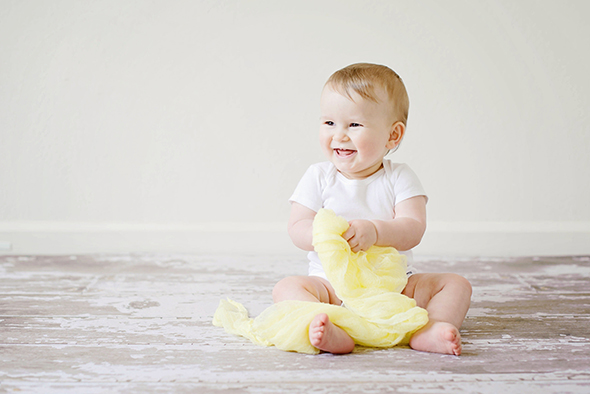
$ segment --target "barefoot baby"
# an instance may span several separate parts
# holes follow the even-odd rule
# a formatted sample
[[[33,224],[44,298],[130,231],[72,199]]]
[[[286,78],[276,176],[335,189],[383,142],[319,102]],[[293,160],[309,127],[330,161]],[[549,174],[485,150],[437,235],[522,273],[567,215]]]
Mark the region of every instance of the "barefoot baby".
[[[455,274],[416,273],[411,265],[413,248],[419,244],[426,229],[426,195],[416,175],[407,165],[394,163],[384,157],[398,148],[405,134],[409,107],[409,99],[401,78],[387,66],[363,63],[351,65],[334,73],[327,81],[321,95],[320,146],[329,161],[312,165],[303,176],[290,200],[291,212],[288,227],[290,237],[296,246],[309,252],[309,275],[288,277],[278,282],[273,289],[274,303],[289,300],[320,302],[338,305],[342,304],[328,280],[312,244],[312,224],[318,209],[327,208],[349,221],[350,227],[343,235],[353,252],[365,251],[374,245],[394,247],[408,258],[408,282],[402,294],[415,299],[417,305],[429,311],[429,323],[410,337],[410,348],[423,351],[459,355],[462,349],[459,331],[470,305],[471,287],[467,279]],[[309,324],[309,338],[312,345],[323,351],[339,354],[352,352],[355,345],[351,337],[342,329],[331,322],[327,314],[321,312]]]

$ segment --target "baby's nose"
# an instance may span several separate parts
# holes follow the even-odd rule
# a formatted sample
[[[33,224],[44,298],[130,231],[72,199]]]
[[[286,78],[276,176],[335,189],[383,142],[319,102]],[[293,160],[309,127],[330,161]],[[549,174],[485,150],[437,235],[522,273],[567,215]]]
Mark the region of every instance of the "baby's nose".
[[[344,130],[340,129],[341,130],[337,130],[334,136],[334,139],[340,141],[348,141],[349,139],[349,137],[348,136]]]

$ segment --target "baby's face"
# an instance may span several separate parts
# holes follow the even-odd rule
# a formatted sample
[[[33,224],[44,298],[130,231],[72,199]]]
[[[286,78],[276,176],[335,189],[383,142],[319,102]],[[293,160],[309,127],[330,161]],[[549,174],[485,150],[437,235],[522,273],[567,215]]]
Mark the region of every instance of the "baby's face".
[[[363,179],[373,174],[381,168],[383,159],[388,150],[394,148],[396,143],[391,141],[391,135],[393,131],[394,119],[385,91],[379,92],[379,99],[377,103],[363,98],[355,92],[352,96],[353,101],[327,86],[323,90],[321,98],[320,141],[322,151],[343,175],[351,179]]]

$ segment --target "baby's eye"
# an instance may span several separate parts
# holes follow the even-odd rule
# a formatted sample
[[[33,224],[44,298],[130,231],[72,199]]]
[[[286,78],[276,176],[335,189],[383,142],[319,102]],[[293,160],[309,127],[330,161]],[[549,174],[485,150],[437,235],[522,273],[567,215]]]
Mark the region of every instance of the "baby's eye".
[[[351,122],[350,127],[361,127],[361,124],[357,123],[352,123]]]
[[[334,122],[332,121],[326,121],[323,123],[329,126],[333,126],[334,124]]]

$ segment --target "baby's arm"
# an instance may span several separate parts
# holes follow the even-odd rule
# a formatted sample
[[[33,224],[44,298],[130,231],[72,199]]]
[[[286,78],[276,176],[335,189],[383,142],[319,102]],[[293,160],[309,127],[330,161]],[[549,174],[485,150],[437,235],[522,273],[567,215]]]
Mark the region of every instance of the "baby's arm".
[[[314,249],[312,244],[313,238],[313,222],[316,212],[296,202],[292,202],[290,216],[288,224],[288,233],[292,240],[295,246],[307,251],[313,251]]]
[[[426,198],[423,196],[418,196],[407,199],[395,205],[395,219],[386,221],[376,220],[371,221],[375,226],[377,234],[377,240],[375,244],[381,246],[391,246],[399,250],[403,251],[412,249],[420,243],[426,229]]]
[[[390,246],[402,251],[411,249],[419,244],[426,229],[426,200],[424,196],[417,196],[395,204],[395,218],[391,220],[350,220],[350,227],[343,235],[350,245],[353,252],[367,250],[371,245]],[[313,251],[313,222],[316,212],[294,201],[291,206],[291,212],[288,224],[288,232],[295,246],[307,251]]]
[[[386,246],[390,246],[403,251],[411,249],[419,244],[426,229],[426,200],[424,196],[416,196],[396,204],[395,209],[395,218],[391,220],[352,220],[350,223],[350,228],[342,235],[349,243],[353,252],[357,252],[363,250],[367,250],[371,245]]]

